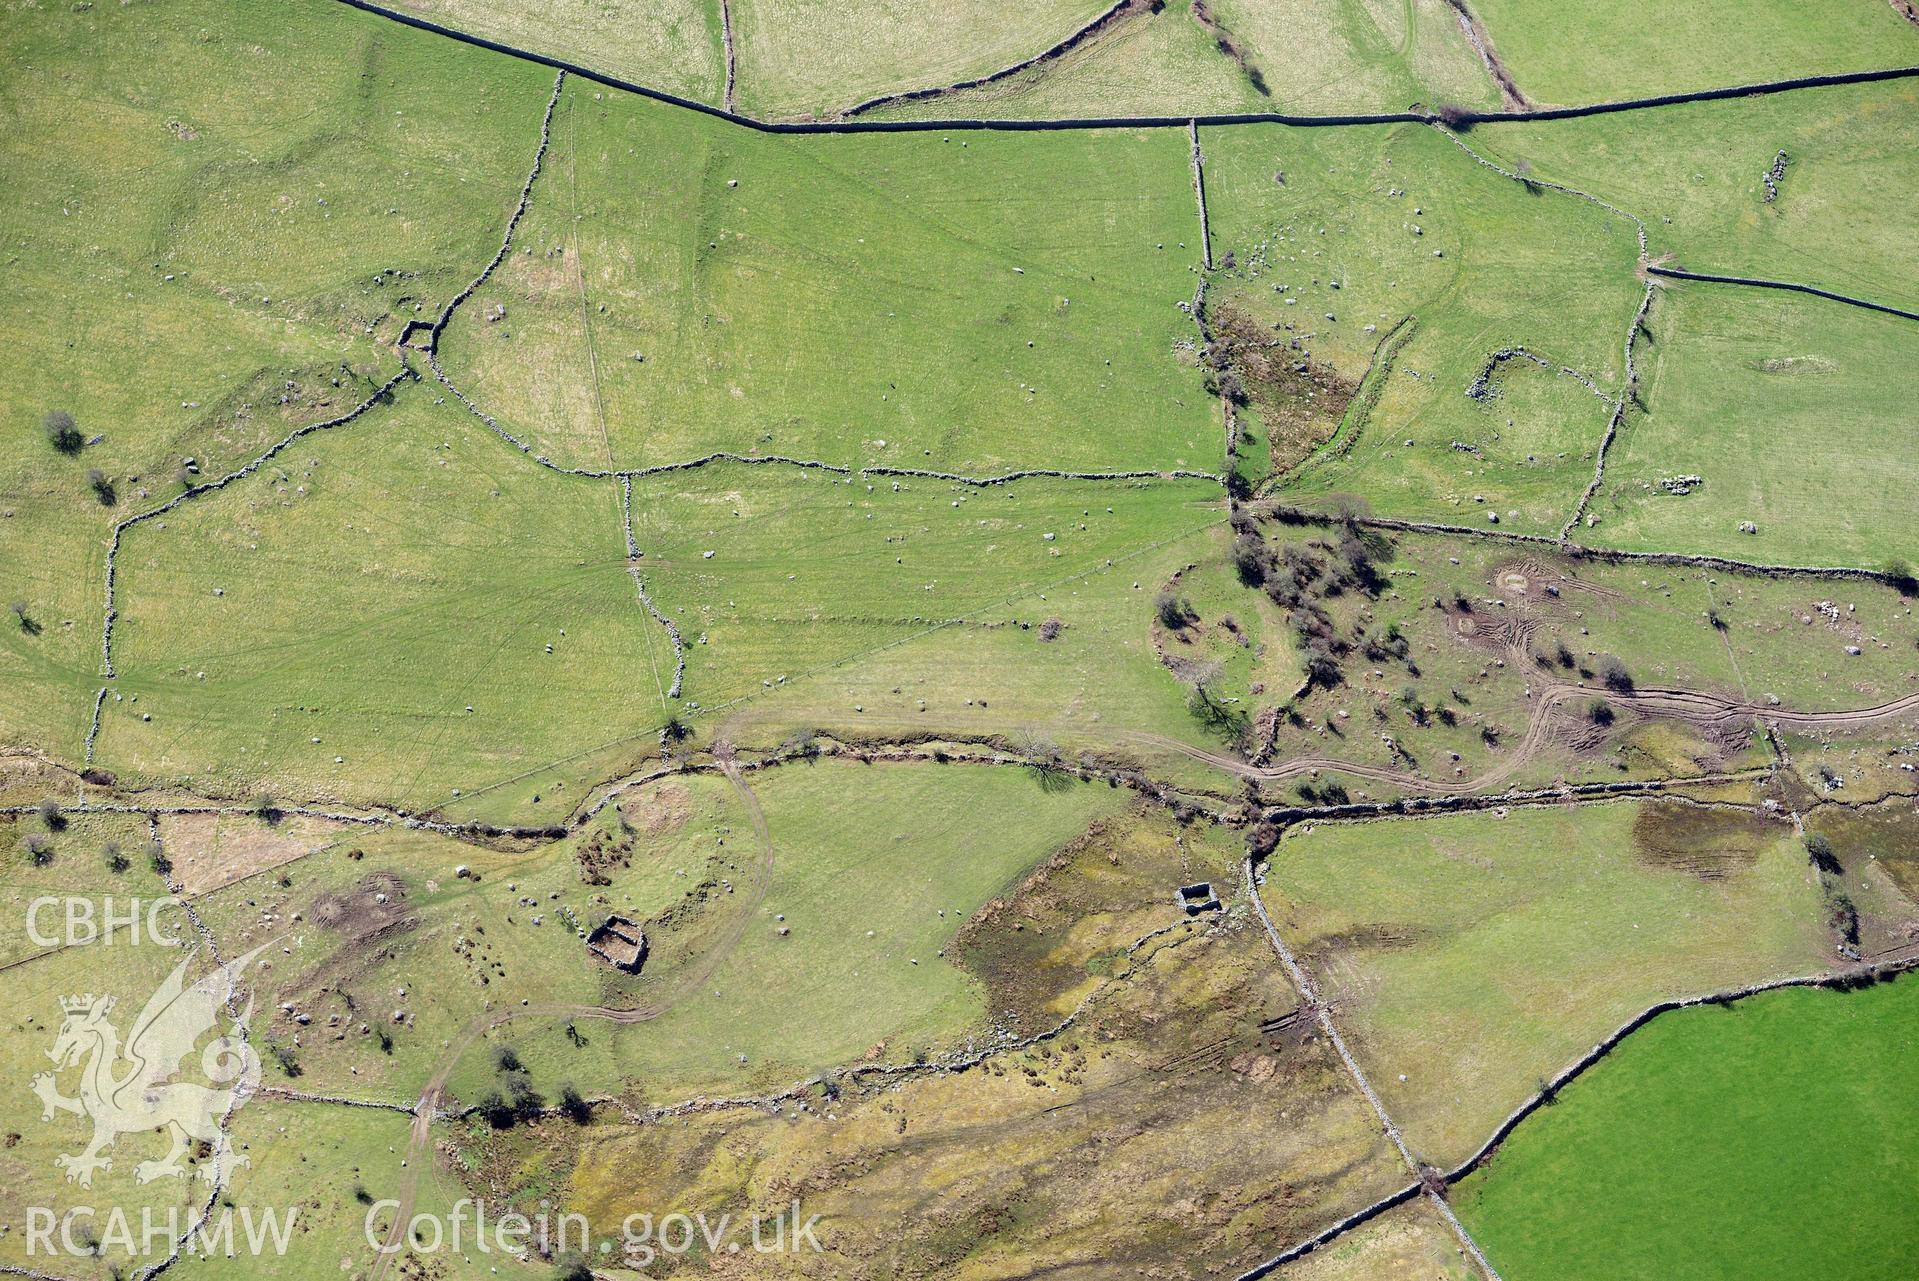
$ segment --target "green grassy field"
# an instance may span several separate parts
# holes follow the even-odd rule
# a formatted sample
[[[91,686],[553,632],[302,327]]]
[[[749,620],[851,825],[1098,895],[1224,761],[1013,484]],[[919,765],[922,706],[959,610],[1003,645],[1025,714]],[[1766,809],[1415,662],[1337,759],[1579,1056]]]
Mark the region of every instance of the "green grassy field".
[[[1062,57],[990,85],[881,110],[880,118],[1030,118],[1254,112],[1319,113],[1402,110],[1416,102],[1450,102],[1491,109],[1499,102],[1495,87],[1444,0],[1318,0],[1281,9],[1226,0],[1205,7],[1206,23],[1191,0],[1176,0],[1161,7],[1141,7]],[[1221,31],[1237,53],[1221,49]]]
[[[1129,804],[1129,794],[1091,783],[1049,788],[1026,770],[966,767],[823,765],[785,767],[752,777],[750,784],[765,811],[775,852],[764,898],[749,909],[744,935],[692,995],[655,1020],[609,1032],[622,1076],[647,1102],[663,1104],[698,1095],[733,1095],[789,1085],[812,1073],[873,1054],[874,1062],[898,1062],[955,1050],[984,1028],[985,993],[948,953],[955,935],[980,908],[1092,822]],[[675,935],[669,928],[658,943],[662,982],[672,981]],[[711,924],[693,918],[684,928],[696,940]],[[708,913],[729,912],[723,898]]]
[[[252,1164],[236,1173],[222,1207],[231,1205],[236,1240],[244,1242],[243,1228],[250,1215],[293,1213],[295,1225],[286,1254],[254,1258],[242,1249],[237,1257],[195,1255],[184,1259],[167,1274],[215,1281],[268,1275],[288,1281],[329,1281],[373,1261],[366,1226],[371,1217],[376,1241],[383,1238],[393,1210],[362,1202],[398,1199],[403,1182],[409,1118],[393,1113],[320,1106],[262,1098],[253,1101],[235,1115],[234,1134]],[[413,1213],[437,1219],[446,1235],[438,1250],[418,1256],[419,1261],[451,1281],[497,1276],[504,1260],[499,1253],[484,1254],[474,1247],[472,1210],[466,1209],[462,1250],[450,1246],[455,1201],[470,1194],[450,1169],[421,1170]]]
[[[465,1044],[493,1020],[532,1004],[592,1006],[628,999],[611,969],[588,955],[576,928],[597,926],[612,911],[642,920],[712,878],[743,878],[747,860],[757,860],[746,816],[722,779],[702,776],[659,783],[630,794],[574,838],[533,848],[491,851],[419,831],[343,828],[320,850],[196,896],[197,909],[227,950],[238,953],[267,942],[288,949],[259,981],[258,1036],[292,1051],[297,1076],[269,1057],[264,1074],[269,1084],[410,1106],[437,1071],[451,1064],[450,1088],[470,1103],[491,1087],[495,1069],[489,1043]],[[552,1035],[522,1039],[511,1025],[498,1034],[498,1041],[517,1045],[549,1096],[565,1081],[613,1091],[618,1081],[606,1038],[584,1023],[593,1041],[575,1046],[555,1030],[564,1019],[544,1012],[524,1017]],[[454,875],[465,864],[473,877]]]
[[[739,0],[732,12],[739,62],[738,98],[742,111],[772,117],[830,116],[867,98],[912,89],[936,87],[979,76],[1026,59],[1063,38],[1106,8],[1104,0],[1051,0],[1010,12],[975,0],[944,5],[915,0],[908,3],[832,5],[815,0]]]
[[[658,90],[714,105],[722,105],[725,72],[719,0],[548,0],[399,0],[391,6],[447,27],[579,64]]]
[[[0,815],[0,911],[18,926],[8,932],[0,949],[0,966],[33,967],[30,959],[48,951],[50,946],[31,937],[36,932],[43,938],[65,938],[65,907],[58,900],[70,895],[102,899],[109,895],[117,899],[116,910],[123,916],[132,899],[151,901],[167,894],[165,883],[152,867],[147,851],[148,829],[144,818],[136,815],[91,813],[64,815],[53,825],[36,815]],[[37,862],[29,844],[44,843],[45,853]],[[124,868],[111,859],[116,848],[125,861]],[[34,903],[46,899],[57,900],[35,910]],[[168,917],[169,931],[178,925]]]
[[[1765,994],[1727,1009],[1703,1009],[1666,1016],[1631,1037],[1608,1060],[1565,1090],[1557,1105],[1530,1117],[1487,1168],[1457,1188],[1460,1213],[1503,1275],[1514,1278],[1794,1278],[1818,1274],[1890,1280],[1906,1276],[1918,1241],[1904,1191],[1919,1168],[1911,1061],[1919,1036],[1919,984],[1908,979],[1855,993],[1796,990]]]
[[[114,690],[103,718],[97,758],[122,774],[185,781],[213,793],[431,805],[598,741],[658,726],[666,718],[645,661],[658,626],[642,612],[625,569],[619,493],[613,481],[564,478],[532,466],[462,408],[412,384],[387,406],[342,429],[306,438],[251,477],[132,530],[122,544]],[[559,817],[572,803],[561,790],[543,806],[525,805],[526,818]]]
[[[1347,383],[1359,384],[1395,327],[1410,316],[1412,327],[1350,412],[1336,397],[1313,410],[1331,441],[1286,480],[1283,493],[1317,501],[1352,494],[1382,513],[1484,526],[1495,513],[1502,528],[1556,533],[1582,490],[1609,413],[1621,379],[1625,334],[1644,287],[1634,278],[1637,238],[1631,222],[1574,197],[1528,186],[1483,167],[1435,129],[1417,126],[1333,130],[1264,126],[1203,130],[1216,260],[1223,264],[1210,302],[1214,310],[1235,309]],[[1467,395],[1495,351],[1523,345],[1551,367],[1519,359],[1502,362],[1485,397]]]
[[[0,203],[9,246],[0,270],[11,304],[4,327],[15,370],[0,390],[0,492],[5,494],[0,571],[32,627],[0,627],[0,722],[10,741],[35,743],[77,759],[98,680],[105,538],[111,522],[173,496],[182,459],[196,458],[205,477],[230,469],[295,426],[340,414],[398,367],[376,344],[416,314],[429,313],[489,256],[531,154],[549,74],[333,6],[173,2],[162,5],[8,10],[0,25],[11,58],[0,92],[0,160],[10,177]],[[41,436],[44,414],[69,412],[87,445],[72,457],[56,452]]]
[[[1697,271],[1775,278],[1809,284],[1911,309],[1919,308],[1919,263],[1909,231],[1909,194],[1919,179],[1919,161],[1909,144],[1911,115],[1919,99],[1913,80],[1906,80],[1662,108],[1622,115],[1545,123],[1491,124],[1474,128],[1473,141],[1510,161],[1526,159],[1539,175],[1603,196],[1648,220],[1655,253],[1671,254],[1684,266]],[[1782,149],[1788,157],[1776,198],[1768,203],[1763,178]],[[1919,27],[1913,27],[1909,61],[1919,60]]]
[[[32,1082],[40,1073],[54,1073],[59,1094],[75,1098],[82,1093],[80,1065],[91,1061],[94,1050],[84,1042],[78,1065],[62,1067],[51,1060],[65,1017],[61,999],[89,994],[115,998],[106,1020],[125,1038],[148,999],[184,957],[182,950],[156,944],[144,933],[137,939],[123,930],[111,940],[70,947],[10,965],[0,975],[0,997],[6,1004],[5,1066],[13,1085],[0,1104],[0,1220],[10,1227],[0,1238],[0,1262],[107,1281],[112,1265],[125,1263],[126,1253],[115,1249],[105,1258],[48,1258],[44,1250],[28,1255],[29,1208],[48,1207],[59,1213],[76,1206],[98,1206],[100,1218],[77,1226],[77,1238],[90,1226],[96,1237],[106,1232],[105,1215],[115,1207],[130,1218],[137,1240],[143,1210],[151,1211],[163,1225],[172,1209],[186,1216],[204,1200],[203,1183],[165,1177],[142,1183],[135,1176],[139,1163],[160,1160],[169,1146],[164,1138],[145,1129],[119,1136],[106,1155],[112,1165],[94,1172],[88,1186],[70,1182],[56,1158],[81,1154],[93,1132],[87,1118],[62,1111],[47,1121]],[[44,893],[85,896],[99,910],[127,911],[135,895],[150,904],[155,887],[134,872],[115,877],[101,868],[96,855],[81,861],[75,849],[83,829],[75,822],[75,839],[53,866],[26,873],[9,868],[16,895],[35,882]],[[167,910],[155,922],[164,933],[193,937],[180,912]],[[18,898],[7,905],[13,929],[24,935],[26,923]],[[189,984],[208,972],[204,957],[196,955],[187,975]],[[60,934],[59,911],[44,914],[39,928]]]
[[[1151,648],[1152,596],[1163,580],[1182,564],[1221,556],[1217,489],[1203,482],[1063,482],[1039,479],[982,489],[926,480],[851,479],[792,469],[725,465],[634,482],[635,530],[648,589],[690,643],[685,701],[717,735],[754,746],[774,746],[795,729],[822,729],[860,737],[918,733],[1035,733],[1070,747],[1075,736],[1109,745],[1129,729],[1187,737],[1201,732],[1184,706],[1184,693]],[[1061,623],[1053,640],[1043,640],[1049,620]]]
[[[1538,0],[1476,0],[1474,6],[1522,91],[1537,102],[1569,104],[1611,100],[1741,84],[1815,74],[1911,65],[1919,61],[1919,33],[1891,4],[1866,2],[1807,6],[1784,0],[1757,0],[1739,6],[1736,14],[1699,0],[1670,3],[1641,0],[1580,8],[1577,12]]]
[[[648,102],[573,86],[555,120],[553,150],[511,257],[448,330],[443,362],[461,387],[544,453],[579,465],[636,467],[685,460],[718,450],[989,474],[1018,468],[1218,470],[1225,445],[1219,407],[1203,390],[1188,351],[1198,332],[1183,309],[1197,285],[1198,221],[1184,142],[1174,131],[834,138],[769,138]]]
[[[1869,708],[1919,690],[1914,601],[1882,583],[1575,559],[1545,544],[1312,523],[1295,505],[1556,535],[1586,486],[1633,347],[1640,377],[1582,536],[1597,547],[1876,567],[1919,560],[1907,510],[1919,329],[1842,304],[1754,289],[1662,282],[1637,334],[1645,255],[1702,270],[1782,277],[1914,307],[1912,85],[1898,81],[1545,124],[1204,128],[1209,245],[1181,127],[776,136],[577,80],[558,99],[543,168],[502,265],[454,316],[439,352],[453,381],[530,449],[515,450],[436,381],[411,381],[352,424],[301,438],[244,477],[125,530],[106,598],[111,531],[355,405],[422,351],[395,348],[492,258],[533,161],[553,72],[335,5],[159,0],[0,13],[0,230],[12,375],[0,391],[0,801],[0,983],[18,1088],[0,1108],[0,1265],[32,1268],[19,1227],[35,1203],[179,1207],[199,1188],[137,1179],[159,1136],[130,1133],[91,1189],[61,1180],[86,1126],[32,1096],[70,995],[111,992],[122,1027],[185,953],[170,948],[42,943],[19,928],[37,899],[186,896],[225,956],[257,951],[250,1035],[277,1090],[457,1108],[514,1087],[597,1098],[592,1119],[455,1114],[414,1151],[405,1115],[268,1095],[240,1114],[232,1205],[300,1209],[294,1255],[256,1271],[306,1280],[362,1271],[364,1205],[420,1175],[424,1210],[471,1191],[526,1210],[548,1197],[596,1215],[818,1201],[833,1245],[795,1276],[1237,1273],[1399,1185],[1405,1169],[1269,948],[1237,874],[1257,808],[1625,780],[1694,780],[1672,799],[1294,825],[1276,839],[1261,892],[1418,1158],[1449,1166],[1557,1070],[1650,1003],[1899,950],[1919,921],[1907,725],[1790,724],[1775,741],[1748,712]],[[1658,1021],[1523,1127],[1457,1200],[1508,1281],[1570,1277],[1900,1275],[1919,1242],[1896,1195],[1919,1165],[1907,1086],[1919,990],[1912,979],[1843,997],[1801,991]],[[1033,72],[890,116],[1495,107],[1501,95],[1447,0],[1170,0]],[[1526,0],[1474,5],[1525,92],[1560,102],[1919,59],[1919,32],[1881,0],[1832,11],[1615,8],[1571,19]],[[736,3],[741,109],[791,119],[988,71],[1035,52],[1098,12],[1098,0],[1022,9]],[[709,103],[725,99],[720,0],[403,0],[432,20],[589,63]],[[1288,1270],[1294,1281],[1474,1275],[1436,1215],[1415,1203]],[[585,933],[615,912],[644,927],[652,950],[637,976],[590,954]],[[1632,690],[1738,699],[1737,716],[1649,714]],[[1150,472],[976,484],[857,470]],[[457,839],[403,822],[419,813],[549,829]],[[867,1078],[851,1073],[1018,1041],[976,1061]],[[453,1254],[407,1271],[478,1280],[496,1261]],[[1209,881],[1225,910],[1184,917],[1172,888]],[[669,696],[676,654],[634,578],[685,639],[684,689]],[[48,815],[42,797],[156,807]],[[295,803],[379,809],[364,822],[282,811]],[[251,1261],[191,1260],[178,1272],[253,1276]],[[113,1281],[129,1261],[110,1250],[71,1274]],[[1229,466],[1258,496],[1236,507],[1213,474]],[[724,451],[753,458],[615,478]]]
[[[1906,515],[1914,483],[1912,406],[1919,391],[1919,324],[1818,299],[1705,283],[1680,283],[1662,291],[1651,316],[1654,339],[1641,359],[1644,413],[1630,413],[1608,461],[1606,483],[1590,508],[1600,522],[1579,535],[1584,542],[1641,550],[1681,550],[1769,563],[1883,565],[1919,557],[1919,535]],[[1661,481],[1691,475],[1705,482],[1684,495],[1668,492]]]
[[[1273,1274],[1285,1281],[1459,1281],[1479,1281],[1482,1275],[1466,1256],[1451,1229],[1430,1203],[1422,1199],[1395,1209]]]
[[[297,1076],[267,1063],[269,1082],[363,1099],[408,1103],[448,1063],[453,1094],[471,1104],[494,1085],[496,1047],[510,1044],[547,1099],[569,1082],[590,1095],[628,1093],[658,1104],[698,1094],[781,1088],[884,1043],[884,1062],[952,1048],[983,1027],[985,992],[943,949],[979,907],[1093,822],[1132,803],[1127,791],[1040,778],[1025,770],[952,764],[868,765],[821,761],[750,773],[747,783],[766,816],[773,846],[770,867],[739,793],[711,774],[665,781],[631,792],[578,836],[536,849],[491,853],[421,832],[345,830],[320,851],[201,897],[200,912],[230,952],[273,940],[291,947],[263,983],[261,1034],[294,1052]],[[616,911],[645,926],[652,949],[642,976],[629,979],[589,956],[577,933]],[[571,1010],[602,1006],[652,1012],[622,1027]],[[858,884],[858,910],[847,907],[848,885]]]
[[[1816,884],[1788,824],[1673,805],[1621,804],[1300,828],[1283,841],[1267,866],[1264,897],[1276,923],[1340,1011],[1342,1028],[1389,1110],[1420,1157],[1444,1168],[1470,1155],[1507,1113],[1577,1055],[1654,1001],[1820,968],[1829,956]]]

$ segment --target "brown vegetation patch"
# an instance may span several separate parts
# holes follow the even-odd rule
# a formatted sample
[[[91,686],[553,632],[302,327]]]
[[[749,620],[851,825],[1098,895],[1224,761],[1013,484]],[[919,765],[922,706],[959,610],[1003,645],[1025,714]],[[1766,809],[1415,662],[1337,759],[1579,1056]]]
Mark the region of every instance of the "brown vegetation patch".
[[[1222,875],[1225,870],[1194,859],[1180,841],[1177,828],[1161,813],[1142,809],[1096,824],[1054,854],[1006,896],[987,902],[959,931],[951,948],[957,959],[987,988],[991,1021],[1020,1035],[1031,1035],[1055,1024],[1078,991],[1129,967],[1126,949],[1149,930],[1181,920],[1172,895],[1178,885]]]
[[[303,815],[287,815],[270,824],[251,815],[171,814],[160,816],[160,836],[181,892],[189,898],[204,894],[323,849],[338,839],[345,825]]]
[[[1463,607],[1455,600],[1443,606],[1452,634],[1474,650],[1500,656],[1525,648],[1537,626],[1504,610],[1496,612]]]
[[[1180,1259],[1179,1274],[1233,1275],[1390,1189],[1404,1173],[1330,1047],[1276,967],[1256,922],[1244,917],[1160,953],[1092,1002],[1081,1023],[1054,1041],[997,1055],[970,1071],[830,1088],[777,1109],[738,1108],[670,1118],[649,1126],[594,1128],[571,1170],[567,1201],[601,1227],[648,1207],[695,1203],[738,1216],[799,1200],[820,1217],[823,1253],[781,1256],[791,1275],[815,1277],[1164,1275],[1168,1258]],[[661,1260],[661,1275],[706,1275],[708,1260]],[[1075,859],[1053,873],[1052,892],[1084,865]],[[541,1168],[507,1192],[522,1197],[548,1173]]]
[[[1381,922],[1365,924],[1324,936],[1315,941],[1303,958],[1312,961],[1312,968],[1317,969],[1351,953],[1364,952],[1394,951],[1415,947],[1433,935],[1432,928],[1416,923]]]
[[[1723,727],[1706,733],[1690,722],[1662,719],[1637,723],[1621,739],[1620,750],[1621,757],[1651,776],[1679,776],[1717,771],[1726,767],[1735,752],[1746,745],[1746,732],[1743,726]]]
[[[602,828],[595,830],[580,843],[574,852],[583,884],[602,886],[611,885],[613,873],[630,867],[635,838],[630,828],[615,832]]]
[[[1221,395],[1234,402],[1251,406],[1267,430],[1272,470],[1277,474],[1289,471],[1333,436],[1359,385],[1311,358],[1294,339],[1277,339],[1246,312],[1230,305],[1222,305],[1207,312],[1213,338],[1205,356]]]
[[[36,753],[25,750],[0,752],[0,804],[30,806],[49,796],[63,797],[75,793],[75,775]]]
[[[620,821],[650,836],[679,830],[693,814],[693,793],[678,779],[667,779],[619,802]]]
[[[320,993],[332,992],[344,1000],[351,1014],[355,1003],[348,986],[366,976],[395,954],[397,942],[406,939],[417,944],[423,936],[411,936],[421,921],[408,911],[406,881],[388,870],[370,872],[349,890],[320,893],[300,914],[300,918],[340,937],[329,955],[280,985],[280,996],[302,1006],[317,1000]],[[281,925],[266,926],[266,912],[285,917],[289,896],[282,895],[277,901],[262,901],[261,928],[280,929]],[[252,938],[255,931],[251,928],[241,931],[242,943]]]
[[[1880,804],[1865,806],[1822,806],[1808,819],[1807,828],[1826,837],[1850,873],[1870,876],[1875,868],[1891,879],[1906,897],[1919,903],[1919,812],[1910,800],[1896,798]]]
[[[1218,50],[1236,64],[1252,88],[1263,97],[1271,97],[1270,90],[1263,74],[1250,55],[1225,26],[1219,22],[1204,0],[1193,0],[1191,15],[1213,39]]]
[[[1657,801],[1641,806],[1635,817],[1631,836],[1635,855],[1645,865],[1684,872],[1702,880],[1717,881],[1737,876],[1755,864],[1762,849],[1782,835],[1781,823],[1756,813],[1698,806],[1677,802]]]
[[[306,910],[305,919],[357,942],[364,943],[393,929],[407,920],[406,883],[391,871],[380,870],[369,874],[345,893],[329,891],[318,896]]]

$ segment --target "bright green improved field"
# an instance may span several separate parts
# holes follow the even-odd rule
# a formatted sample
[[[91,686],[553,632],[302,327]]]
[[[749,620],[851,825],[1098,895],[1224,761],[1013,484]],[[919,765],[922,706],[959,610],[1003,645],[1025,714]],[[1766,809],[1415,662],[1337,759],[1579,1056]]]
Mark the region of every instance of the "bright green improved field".
[[[1919,1052],[1919,983],[1909,978],[1853,994],[1790,989],[1723,1008],[1663,1015],[1522,1125],[1486,1170],[1458,1187],[1459,1210],[1497,1268],[1513,1281],[1666,1281],[1793,1281],[1814,1276],[1896,1281],[1909,1277],[1919,1241],[1908,1192],[1919,1172],[1919,1100],[1912,1061]]]
[[[576,465],[641,467],[726,451],[991,474],[1015,468],[1219,470],[1225,443],[1220,412],[1192,365],[1197,329],[1185,309],[1198,283],[1199,225],[1184,140],[1176,131],[770,138],[652,103],[574,85],[555,116],[553,148],[508,262],[456,318],[443,343],[445,367],[465,392],[542,452]]]

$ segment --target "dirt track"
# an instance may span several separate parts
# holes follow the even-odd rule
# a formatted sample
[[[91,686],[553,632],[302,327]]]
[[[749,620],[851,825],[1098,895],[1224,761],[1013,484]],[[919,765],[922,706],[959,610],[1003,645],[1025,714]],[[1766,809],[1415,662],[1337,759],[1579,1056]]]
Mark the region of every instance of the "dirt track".
[[[1412,773],[1324,757],[1296,757],[1276,766],[1257,766],[1224,754],[1156,734],[1125,732],[1122,736],[1134,741],[1148,742],[1245,778],[1267,781],[1289,780],[1325,770],[1438,795],[1464,795],[1484,791],[1501,783],[1537,758],[1550,739],[1552,715],[1566,704],[1596,697],[1623,705],[1640,714],[1681,720],[1698,725],[1722,727],[1753,720],[1797,726],[1857,727],[1919,711],[1919,692],[1870,707],[1826,712],[1799,711],[1690,691],[1656,688],[1621,692],[1570,683],[1551,684],[1534,702],[1526,732],[1511,755],[1487,772],[1468,780],[1434,780]]]

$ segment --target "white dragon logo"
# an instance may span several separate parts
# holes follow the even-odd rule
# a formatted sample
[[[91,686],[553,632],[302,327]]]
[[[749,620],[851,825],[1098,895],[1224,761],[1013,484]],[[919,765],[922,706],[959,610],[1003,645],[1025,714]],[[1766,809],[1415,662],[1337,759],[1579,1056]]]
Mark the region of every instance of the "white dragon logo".
[[[121,1135],[167,1129],[172,1146],[162,1160],[140,1162],[134,1176],[142,1185],[164,1177],[190,1177],[183,1160],[191,1143],[204,1143],[212,1150],[198,1172],[216,1187],[249,1159],[234,1152],[224,1124],[231,1111],[249,1099],[260,1082],[260,1059],[244,1037],[253,1002],[240,1012],[233,1008],[235,982],[240,972],[265,946],[218,968],[188,987],[183,979],[192,957],[183,960],[146,1002],[123,1046],[109,1015],[117,1002],[113,996],[84,995],[60,998],[64,1019],[50,1056],[57,1068],[34,1078],[31,1086],[42,1102],[45,1122],[61,1111],[92,1119],[92,1140],[82,1153],[55,1157],[69,1180],[90,1187],[95,1171],[111,1168],[112,1157],[101,1154]],[[203,1035],[215,1028],[223,1008],[232,1024],[201,1051],[201,1066],[212,1086],[171,1080]],[[81,1069],[77,1099],[59,1094],[55,1075],[77,1066]]]

